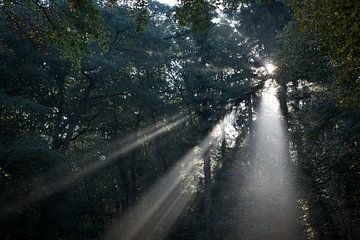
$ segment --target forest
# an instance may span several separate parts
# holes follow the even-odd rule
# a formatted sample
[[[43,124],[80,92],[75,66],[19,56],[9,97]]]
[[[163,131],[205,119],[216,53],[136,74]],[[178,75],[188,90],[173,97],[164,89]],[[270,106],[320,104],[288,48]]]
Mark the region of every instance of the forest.
[[[42,0],[0,0],[0,239],[7,240],[359,240],[360,235],[360,0]]]

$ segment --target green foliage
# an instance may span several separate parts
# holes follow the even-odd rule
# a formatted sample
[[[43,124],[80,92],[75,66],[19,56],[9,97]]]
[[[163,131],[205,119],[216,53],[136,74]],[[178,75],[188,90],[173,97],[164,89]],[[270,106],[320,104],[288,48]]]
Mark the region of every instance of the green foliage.
[[[250,49],[242,37],[225,24],[211,26],[206,33],[194,35],[178,26],[175,19],[170,18],[174,11],[154,2],[149,5],[152,10],[146,27],[139,31],[139,20],[133,19],[136,9],[149,8],[145,3],[133,8],[114,6],[93,7],[84,1],[70,1],[71,5],[60,5],[40,6],[31,1],[26,5],[9,4],[4,11],[16,14],[18,22],[31,11],[36,11],[31,21],[37,22],[44,21],[43,9],[51,17],[45,21],[43,31],[38,32],[41,42],[28,35],[32,29],[26,27],[15,31],[9,18],[2,15],[4,30],[0,35],[1,55],[0,73],[2,77],[0,94],[1,120],[0,184],[3,190],[1,201],[4,214],[11,213],[13,198],[21,199],[29,194],[42,196],[52,193],[48,186],[56,180],[71,173],[76,174],[78,170],[105,154],[108,145],[123,137],[180,112],[190,112],[193,123],[205,123],[207,115],[213,119],[199,129],[189,123],[180,130],[169,132],[160,138],[145,143],[134,152],[127,154],[108,166],[71,184],[62,192],[52,195],[44,200],[19,209],[19,214],[10,220],[1,223],[1,228],[9,229],[1,234],[2,239],[16,239],[24,235],[27,239],[54,238],[55,231],[62,238],[96,238],[109,222],[128,209],[144,191],[204,136],[212,125],[226,113],[222,110],[227,104],[247,95],[252,83],[257,76],[253,75]],[[98,34],[85,28],[91,14],[106,27],[109,34],[108,51],[104,54]],[[61,20],[72,29],[80,29],[67,32],[59,25]],[[61,39],[51,39],[51,34],[65,31]],[[63,56],[72,49],[77,51],[71,59]],[[21,230],[16,230],[20,223],[26,226]],[[81,37],[82,33],[93,35],[85,38]],[[62,8],[67,15],[59,14]],[[139,12],[139,18],[145,13]]]
[[[132,8],[132,10],[131,15],[134,20],[136,24],[136,30],[138,31],[142,31],[149,23],[149,13],[147,3],[145,0],[139,0],[138,2],[137,0]]]
[[[28,1],[8,1],[1,7],[2,11],[1,16],[3,22],[8,23],[8,26],[14,31],[22,33],[24,37],[30,39],[41,46],[46,52],[53,45],[60,49],[62,57],[69,59],[75,63],[79,61],[83,56],[91,54],[91,44],[97,42],[105,50],[108,33],[103,25],[102,19],[99,8],[91,1],[86,0],[80,1],[71,0],[67,1]]]
[[[32,1],[0,1],[0,76],[0,133],[0,217],[12,213],[10,218],[0,219],[0,239],[99,239],[103,231],[130,207],[190,149],[200,142],[213,126],[235,106],[239,106],[237,148],[249,131],[258,99],[254,95],[266,77],[253,72],[277,49],[274,61],[277,66],[276,77],[283,88],[290,113],[288,117],[292,144],[297,154],[306,199],[313,214],[310,220],[321,239],[336,239],[359,222],[359,135],[359,113],[356,107],[358,67],[357,25],[349,20],[358,18],[357,1],[341,5],[333,0],[320,3],[324,10],[316,9],[314,1],[307,1],[292,5],[300,21],[287,22],[291,18],[282,1],[223,1],[226,15],[216,16],[220,1],[184,0],[175,9],[153,1],[124,1],[122,5],[117,1],[68,0]],[[179,113],[187,113],[191,119],[179,127],[141,145],[136,150],[115,159],[105,167],[68,184],[63,190],[52,194],[51,183],[71,174],[76,175],[91,163],[97,163],[119,139],[153,125],[168,121],[170,117]],[[222,180],[233,174],[231,160],[236,155],[223,145],[217,156],[213,182],[214,186],[216,236],[228,236],[228,230],[236,225],[235,217],[246,222],[246,216],[235,215],[227,218],[219,212],[229,210],[235,203],[224,199],[220,192]],[[199,187],[178,226],[168,237],[175,239],[201,239],[204,234],[204,189]],[[22,200],[34,195],[47,197],[30,204]],[[10,208],[19,200],[23,205],[15,210]],[[220,21],[213,21],[213,17],[220,17]],[[278,43],[274,38],[279,31]],[[344,222],[337,214],[345,216]],[[227,197],[234,199],[231,192]],[[219,206],[226,201],[229,205]]]
[[[260,52],[263,58],[271,58],[273,54],[278,48],[278,43],[276,40],[278,32],[284,27],[291,18],[291,16],[283,1],[272,0],[266,1],[253,0],[243,1],[233,1],[228,1],[228,7],[224,10],[231,19],[239,22],[236,26],[237,30],[245,36],[249,37],[252,41],[258,52]]]
[[[336,81],[341,91],[342,104],[346,106],[359,107],[360,101],[359,68],[360,62],[359,58],[360,52],[360,41],[358,36],[360,35],[359,19],[360,13],[360,5],[359,1],[343,1],[328,0],[324,1],[290,1],[290,6],[292,7],[296,17],[300,21],[300,30],[312,32],[320,48],[330,56],[336,73]]]
[[[202,0],[182,0],[180,6],[176,10],[176,17],[178,20],[180,25],[190,27],[191,31],[198,32],[207,28],[211,25],[211,13],[215,8],[208,1]]]
[[[287,102],[290,110],[289,120],[291,137],[297,157],[296,161],[299,165],[301,189],[310,208],[310,224],[317,239],[337,239],[346,236],[350,239],[356,239],[358,235],[356,226],[359,222],[359,206],[357,202],[360,194],[356,186],[360,180],[359,172],[354,169],[359,169],[359,153],[358,148],[359,134],[359,112],[353,103],[345,102],[344,96],[349,94],[348,90],[352,89],[351,97],[354,101],[357,97],[353,83],[343,83],[339,85],[339,76],[346,77],[350,81],[349,69],[338,62],[340,58],[336,57],[333,53],[333,49],[343,47],[341,40],[335,42],[336,36],[329,43],[325,42],[324,36],[330,33],[328,27],[319,24],[327,19],[326,25],[336,19],[328,11],[331,4],[327,2],[325,9],[318,6],[318,2],[307,1],[304,6],[313,7],[304,9],[298,8],[296,14],[304,14],[300,22],[290,22],[279,35],[280,47],[276,57],[278,66],[277,75],[279,82],[287,88],[288,96]],[[344,31],[343,27],[332,23],[334,33]],[[305,22],[305,14],[315,14],[314,16],[307,16]],[[299,27],[303,27],[302,31],[298,31]],[[351,19],[351,13],[347,19]]]

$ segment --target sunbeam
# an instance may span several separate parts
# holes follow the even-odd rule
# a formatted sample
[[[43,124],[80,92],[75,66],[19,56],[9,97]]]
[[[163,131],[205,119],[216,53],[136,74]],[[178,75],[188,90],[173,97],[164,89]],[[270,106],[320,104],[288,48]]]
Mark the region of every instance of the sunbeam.
[[[233,111],[217,124],[205,139],[197,146],[192,149],[183,157],[182,157],[170,171],[159,179],[143,196],[133,208],[132,208],[114,224],[106,232],[103,237],[104,240],[111,240],[120,239],[127,240],[140,239],[144,240],[157,239],[162,239],[166,236],[173,225],[179,217],[192,198],[193,192],[189,189],[195,189],[199,182],[198,176],[200,175],[201,167],[200,161],[207,151],[218,143],[221,142],[225,135],[223,129],[235,120],[235,115]]]
[[[289,162],[286,124],[282,117],[278,101],[276,97],[276,87],[272,81],[268,80],[265,85],[265,91],[263,91],[260,106],[250,139],[250,168],[252,173],[245,179],[245,186],[248,197],[254,204],[247,209],[249,216],[249,226],[245,232],[245,239],[291,239],[296,233],[296,200],[294,194],[293,180],[289,168]],[[262,228],[255,228],[262,225]]]
[[[272,63],[266,63],[265,66],[266,70],[269,74],[273,74],[275,71],[277,67]]]
[[[1,207],[0,220],[5,219],[13,214],[20,212],[25,208],[37,202],[42,199],[46,198],[55,193],[59,192],[78,179],[87,175],[106,166],[110,163],[116,160],[121,156],[140,146],[146,142],[159,136],[173,129],[186,121],[190,116],[182,114],[178,114],[176,115],[137,132],[129,135],[109,145],[104,152],[101,160],[97,157],[93,157],[87,160],[89,163],[80,170],[73,172],[54,182],[39,186],[29,195],[23,197],[15,200],[11,203],[5,204]]]

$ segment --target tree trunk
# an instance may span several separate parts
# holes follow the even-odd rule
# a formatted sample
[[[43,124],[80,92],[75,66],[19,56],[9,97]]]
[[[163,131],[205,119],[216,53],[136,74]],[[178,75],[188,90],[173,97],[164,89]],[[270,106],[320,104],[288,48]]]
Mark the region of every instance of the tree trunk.
[[[279,96],[279,100],[281,111],[282,109],[282,114],[286,117],[288,116],[288,112],[287,99],[287,87],[285,83],[281,83],[283,84],[280,84]]]
[[[65,99],[64,92],[64,87],[65,81],[63,76],[62,76],[57,79],[56,84],[57,82],[58,93],[56,97],[58,99],[56,99],[58,111],[56,114],[54,130],[53,137],[53,141],[52,145],[53,149],[60,149],[62,144],[61,133],[63,129],[62,128],[62,120],[64,112],[62,111],[64,111],[63,106],[64,108],[64,97]]]
[[[212,196],[211,175],[211,166],[210,151],[209,149],[205,152],[204,157],[204,166],[203,168],[204,172],[205,184],[204,188],[205,200],[204,204],[205,210],[204,208],[205,226],[205,240],[211,240],[212,238],[212,201],[211,194]]]

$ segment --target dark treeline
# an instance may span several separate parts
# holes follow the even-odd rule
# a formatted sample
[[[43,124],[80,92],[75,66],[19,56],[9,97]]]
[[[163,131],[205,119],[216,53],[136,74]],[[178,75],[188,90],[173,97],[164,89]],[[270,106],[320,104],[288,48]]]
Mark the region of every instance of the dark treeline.
[[[233,210],[242,200],[237,204],[223,198],[225,182],[234,171],[232,162],[240,158],[247,162],[242,143],[252,132],[253,115],[257,114],[260,92],[266,79],[274,78],[279,86],[277,95],[289,132],[288,140],[290,161],[296,179],[297,203],[299,210],[298,222],[303,226],[293,239],[333,239],[354,240],[360,238],[360,110],[360,62],[360,18],[360,4],[356,1],[287,1],[233,0],[215,1],[193,0],[180,1],[175,8],[152,1],[32,0],[20,1],[0,1],[0,112],[0,239],[102,239],[105,231],[146,195],[147,191],[173,167],[190,150],[199,145],[219,121],[235,111],[236,119],[232,124],[237,133],[233,145],[225,140],[205,150],[197,164],[201,170],[195,177],[197,184],[193,186],[184,178],[182,194],[191,194],[191,200],[164,238],[171,239],[242,239],[241,231],[236,235],[229,235],[229,229],[245,222],[248,216],[239,215]],[[277,67],[272,76],[263,67],[271,62]]]

